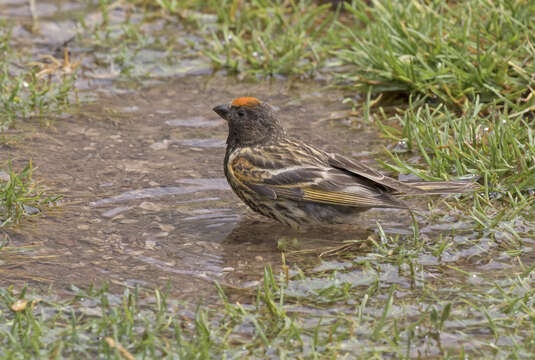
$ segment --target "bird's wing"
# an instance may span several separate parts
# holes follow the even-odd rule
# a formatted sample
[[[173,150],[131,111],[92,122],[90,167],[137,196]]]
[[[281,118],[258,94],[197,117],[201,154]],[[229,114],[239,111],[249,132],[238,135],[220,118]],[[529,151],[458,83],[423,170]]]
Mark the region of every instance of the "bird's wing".
[[[407,207],[403,202],[393,197],[384,186],[371,180],[366,176],[332,166],[324,159],[312,159],[308,156],[298,158],[286,157],[281,157],[279,152],[287,149],[280,150],[277,146],[260,150],[243,149],[230,158],[228,167],[233,177],[244,186],[260,195],[273,199],[284,198],[292,200],[353,207],[386,207],[403,208]],[[382,174],[376,173],[375,178]],[[320,156],[327,156],[321,152]]]
[[[407,184],[386,176],[380,173],[374,169],[363,164],[362,163],[350,160],[338,154],[329,154],[328,161],[329,165],[337,169],[350,173],[359,178],[365,183],[371,184],[375,184],[375,186],[379,186],[392,193],[402,193],[408,195],[421,195],[426,194],[426,191],[417,187]]]

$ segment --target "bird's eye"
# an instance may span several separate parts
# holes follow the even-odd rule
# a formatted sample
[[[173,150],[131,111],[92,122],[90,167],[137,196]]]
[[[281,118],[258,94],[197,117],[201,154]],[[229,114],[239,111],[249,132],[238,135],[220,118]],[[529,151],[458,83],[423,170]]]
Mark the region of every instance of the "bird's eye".
[[[237,113],[239,117],[241,117],[245,116],[245,111],[241,110],[240,109]]]

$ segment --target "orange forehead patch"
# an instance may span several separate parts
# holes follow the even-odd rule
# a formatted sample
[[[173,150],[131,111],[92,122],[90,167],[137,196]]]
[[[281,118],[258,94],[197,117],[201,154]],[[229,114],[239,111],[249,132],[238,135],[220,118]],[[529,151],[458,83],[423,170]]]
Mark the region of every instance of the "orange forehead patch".
[[[252,97],[239,97],[241,98],[237,98],[232,101],[231,106],[238,106],[236,107],[243,106],[252,106],[258,104],[260,104],[260,100],[256,98]]]

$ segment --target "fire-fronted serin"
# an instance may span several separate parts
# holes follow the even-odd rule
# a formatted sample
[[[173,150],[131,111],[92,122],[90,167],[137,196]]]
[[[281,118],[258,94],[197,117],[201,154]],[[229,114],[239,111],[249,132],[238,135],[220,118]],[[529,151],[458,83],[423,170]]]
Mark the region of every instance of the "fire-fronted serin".
[[[269,105],[253,97],[236,98],[230,105],[217,105],[213,110],[228,122],[229,132],[224,163],[224,172],[229,183],[236,194],[253,210],[290,226],[348,223],[354,223],[358,221],[356,213],[372,208],[393,208],[408,209],[407,205],[395,195],[426,195],[469,192],[475,189],[474,184],[469,182],[402,182],[386,176],[365,165],[337,154],[327,153],[297,139],[288,136]]]

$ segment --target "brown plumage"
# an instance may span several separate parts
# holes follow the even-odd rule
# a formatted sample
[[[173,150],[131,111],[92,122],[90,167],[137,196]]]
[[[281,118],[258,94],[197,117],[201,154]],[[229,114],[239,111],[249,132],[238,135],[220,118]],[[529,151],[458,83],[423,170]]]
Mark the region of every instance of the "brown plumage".
[[[252,209],[257,212],[293,227],[308,224],[323,224],[352,223],[356,221],[356,213],[372,208],[393,208],[408,209],[407,205],[395,195],[427,195],[469,192],[475,189],[472,182],[402,182],[386,176],[363,164],[336,154],[327,153],[294,138],[289,137],[278,121],[270,106],[255,98],[245,97],[236,99],[229,105],[220,105],[212,109],[228,122],[229,132],[224,163],[225,175],[234,192]]]

